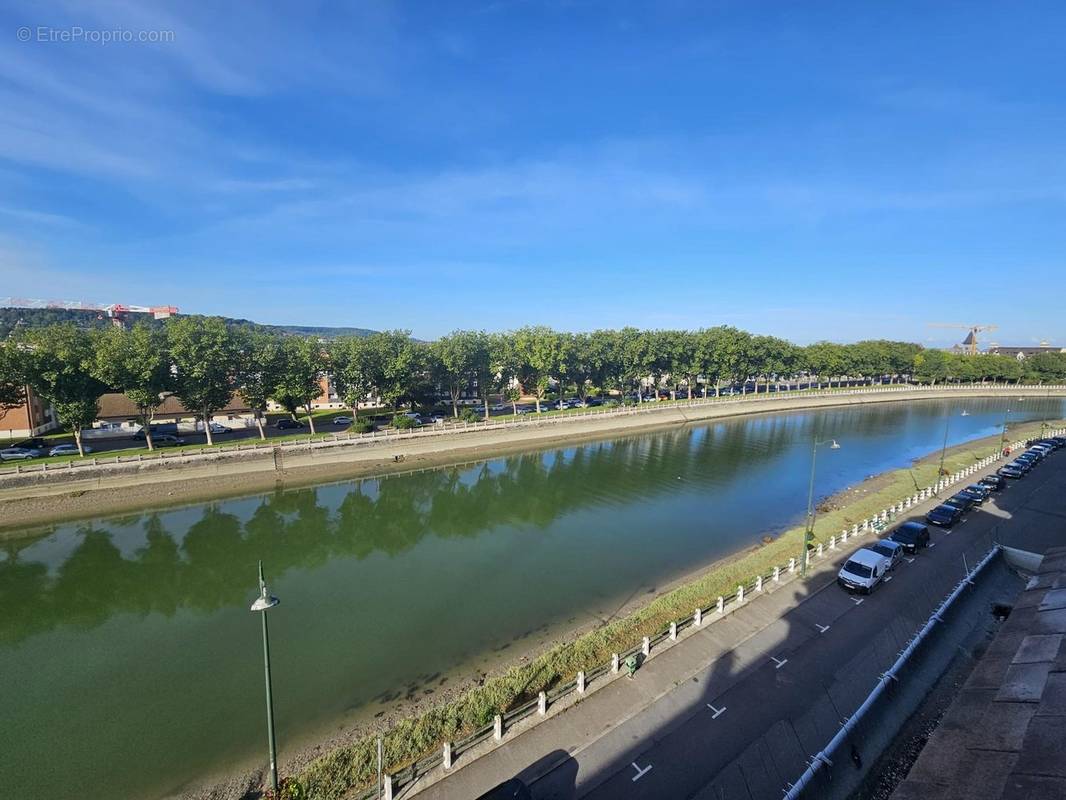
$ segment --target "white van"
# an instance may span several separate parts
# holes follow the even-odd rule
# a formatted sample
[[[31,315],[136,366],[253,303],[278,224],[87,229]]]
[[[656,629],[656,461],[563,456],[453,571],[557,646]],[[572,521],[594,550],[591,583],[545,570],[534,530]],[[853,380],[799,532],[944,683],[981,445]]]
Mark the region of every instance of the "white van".
[[[859,591],[868,595],[874,588],[886,575],[891,565],[888,558],[871,550],[859,549],[851,556],[838,573],[838,583],[846,589]]]

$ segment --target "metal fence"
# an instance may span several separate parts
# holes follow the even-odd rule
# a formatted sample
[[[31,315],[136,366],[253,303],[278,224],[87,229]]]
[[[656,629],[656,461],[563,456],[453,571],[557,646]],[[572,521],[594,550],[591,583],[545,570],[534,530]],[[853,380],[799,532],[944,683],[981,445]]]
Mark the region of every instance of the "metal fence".
[[[454,742],[445,743],[440,751],[430,754],[387,775],[382,797],[392,800],[395,793],[409,786],[432,770],[442,766],[449,769],[460,756],[476,746],[491,739],[503,741],[509,728],[530,717],[544,717],[553,704],[574,693],[585,694],[593,683],[618,674],[625,660],[631,655],[646,656],[665,642],[672,642],[687,629],[713,623],[744,603],[795,575],[802,565],[794,557],[786,564],[780,565],[739,585],[732,594],[719,596],[713,605],[695,609],[693,614],[675,620],[625,651],[613,654],[611,662],[598,665],[543,693],[536,699],[497,715],[493,722]],[[806,553],[809,564],[825,561],[851,539],[885,531],[899,514],[937,495],[945,489],[971,479],[974,474],[1010,457],[999,451],[939,480],[826,540],[814,540]],[[357,800],[371,800],[378,796],[376,788],[356,796]],[[1026,446],[1023,441],[1014,441],[1005,446],[1011,452]],[[1066,436],[1066,428],[1048,430],[1047,436]]]
[[[295,441],[264,442],[166,450],[122,456],[85,458],[59,462],[0,467],[0,488],[14,476],[53,473],[57,480],[68,479],[78,471],[90,468],[103,469],[106,475],[191,464],[205,464],[233,459],[264,458],[276,453],[283,457],[289,454],[395,442],[427,440],[436,437],[560,424],[591,418],[610,418],[649,414],[668,409],[680,409],[774,401],[784,402],[797,396],[795,391],[699,398],[609,408],[599,408],[546,416],[534,414],[477,422],[447,423],[410,430],[388,429],[359,434],[339,433]],[[904,393],[941,393],[948,392],[1005,394],[1043,392],[1066,392],[1066,385],[1023,385],[990,383],[932,386],[903,384],[802,391],[802,397],[861,396]]]

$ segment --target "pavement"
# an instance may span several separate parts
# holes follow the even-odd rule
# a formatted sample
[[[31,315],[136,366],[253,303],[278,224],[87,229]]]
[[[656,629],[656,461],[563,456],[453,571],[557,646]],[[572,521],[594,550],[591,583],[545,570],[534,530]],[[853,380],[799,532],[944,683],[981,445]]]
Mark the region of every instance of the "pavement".
[[[944,597],[996,540],[1027,549],[1046,548],[1066,511],[1066,449],[1053,454],[1027,476],[973,510],[950,531],[932,528],[932,547],[898,565],[890,580],[868,597],[852,596],[834,584],[835,573],[855,544],[821,564],[805,582],[794,581],[757,596],[724,618],[706,625],[643,664],[634,679],[617,678],[572,707],[499,744],[478,759],[458,760],[448,775],[423,788],[418,783],[396,795],[427,800],[470,800],[515,775],[529,783],[535,800],[579,798],[699,798],[703,800],[775,800],[836,731],[841,720],[859,706],[879,676]],[[920,517],[934,502],[916,507],[910,517]]]

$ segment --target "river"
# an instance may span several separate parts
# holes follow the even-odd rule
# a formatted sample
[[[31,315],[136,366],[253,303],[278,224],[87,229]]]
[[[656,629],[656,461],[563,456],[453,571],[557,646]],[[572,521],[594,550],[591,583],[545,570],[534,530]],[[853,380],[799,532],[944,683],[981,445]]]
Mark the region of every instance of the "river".
[[[739,418],[410,474],[329,484],[172,509],[51,526],[0,543],[0,773],[5,797],[62,799],[91,796],[155,799],[266,755],[259,619],[247,610],[255,594],[256,560],[263,559],[272,591],[283,603],[270,614],[277,727],[281,753],[378,711],[384,703],[431,696],[450,677],[467,674],[591,615],[608,618],[624,602],[800,522],[805,508],[811,436],[835,437],[842,447],[820,455],[816,491],[823,497],[941,447],[947,419],[949,445],[999,432],[1007,400],[918,401]],[[1060,400],[1011,401],[1011,421],[1065,416]]]

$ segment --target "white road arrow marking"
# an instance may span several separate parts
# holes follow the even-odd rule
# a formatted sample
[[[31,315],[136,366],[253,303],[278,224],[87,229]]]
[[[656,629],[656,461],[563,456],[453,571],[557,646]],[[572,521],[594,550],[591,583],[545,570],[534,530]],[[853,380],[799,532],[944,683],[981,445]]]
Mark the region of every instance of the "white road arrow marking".
[[[706,706],[713,711],[712,719],[715,719],[727,710],[727,708],[723,707],[720,709],[715,708],[712,704],[708,703],[707,702]]]
[[[856,605],[860,605],[864,602],[864,598],[860,598],[855,596],[851,596],[851,598],[855,604]]]
[[[779,669],[787,663],[788,659],[779,659],[771,656],[771,660],[775,662],[775,669]]]
[[[831,626],[829,625],[822,625],[815,623],[815,627],[819,629],[819,632],[823,634],[829,630]]]

